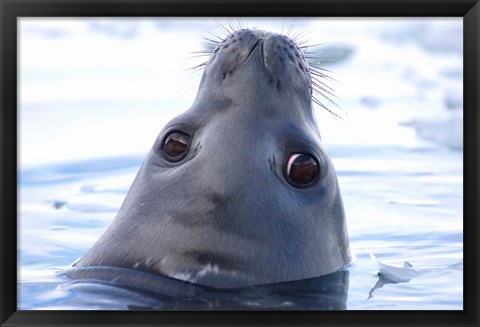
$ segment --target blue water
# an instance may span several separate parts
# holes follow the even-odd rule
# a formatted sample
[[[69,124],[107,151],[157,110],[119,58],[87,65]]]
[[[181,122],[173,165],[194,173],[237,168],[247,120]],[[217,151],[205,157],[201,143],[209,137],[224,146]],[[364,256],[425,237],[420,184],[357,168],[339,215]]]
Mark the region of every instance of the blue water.
[[[92,39],[105,45],[105,51],[124,49],[130,57],[134,41],[137,49],[154,45],[141,41],[177,25],[146,21],[78,22],[72,25],[56,23],[54,31],[49,21],[28,20],[23,23],[22,47],[36,46],[36,57],[62,55],[41,65],[25,51],[21,58],[22,80],[20,123],[18,290],[18,309],[207,310],[237,309],[260,310],[320,310],[337,309],[362,310],[461,310],[463,306],[463,229],[462,70],[461,20],[392,22],[328,21],[319,38],[331,37],[341,41],[332,48],[343,51],[337,62],[327,63],[338,83],[333,85],[341,99],[342,119],[336,119],[317,108],[316,115],[325,145],[336,169],[345,207],[351,247],[356,260],[341,272],[310,280],[229,291],[218,291],[162,277],[145,274],[140,279],[156,287],[154,292],[146,292],[132,284],[129,271],[85,272],[69,275],[73,263],[87,251],[114,218],[149,148],[166,121],[186,109],[193,100],[198,76],[185,92],[157,96],[148,76],[159,76],[155,83],[162,83],[162,69],[153,72],[157,62],[131,63],[121,62],[122,52],[113,60],[102,62],[102,53],[87,60],[65,66],[74,55],[64,45],[71,37],[73,51],[86,47]],[[128,87],[131,93],[102,88],[104,98],[95,100],[95,88],[114,81],[119,88]],[[137,89],[131,84],[120,84],[131,78],[146,83]],[[319,22],[297,21],[297,25],[307,30]],[[79,88],[78,80],[85,81],[81,93],[73,94],[68,85]],[[50,91],[63,85],[68,96],[56,95]],[[146,57],[146,49],[133,54]],[[265,21],[269,29],[275,22]],[[114,273],[123,278],[114,281]]]

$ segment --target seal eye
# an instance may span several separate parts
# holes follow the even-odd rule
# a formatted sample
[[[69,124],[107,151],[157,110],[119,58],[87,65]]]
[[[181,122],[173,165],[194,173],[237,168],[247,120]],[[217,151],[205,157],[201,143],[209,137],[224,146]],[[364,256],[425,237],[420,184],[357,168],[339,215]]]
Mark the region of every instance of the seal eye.
[[[316,178],[319,172],[319,168],[316,160],[311,156],[307,154],[297,153],[293,153],[290,157],[287,164],[286,171],[287,179],[289,183],[296,187],[305,187],[311,184]]]
[[[179,132],[173,132],[169,134],[164,140],[162,149],[166,156],[168,160],[174,162],[179,161],[183,158],[187,151],[190,141],[190,136],[186,134]]]

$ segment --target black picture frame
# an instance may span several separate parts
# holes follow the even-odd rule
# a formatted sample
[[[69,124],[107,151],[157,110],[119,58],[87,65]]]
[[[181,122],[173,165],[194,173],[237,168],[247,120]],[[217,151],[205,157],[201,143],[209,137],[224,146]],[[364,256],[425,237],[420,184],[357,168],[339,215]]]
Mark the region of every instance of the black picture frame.
[[[480,100],[479,90],[480,80],[479,65],[480,49],[479,30],[480,3],[476,0],[327,0],[249,1],[191,0],[101,0],[97,1],[81,0],[0,0],[1,42],[0,46],[1,66],[0,113],[1,149],[0,172],[1,189],[0,204],[1,265],[0,280],[0,326],[73,326],[86,325],[113,326],[220,325],[291,325],[300,326],[313,325],[355,326],[386,325],[419,325],[478,326],[480,322],[479,305],[479,211],[479,156],[480,122],[479,118]],[[363,17],[463,17],[464,23],[464,281],[464,311],[389,311],[255,312],[137,312],[115,311],[17,311],[17,219],[17,21],[18,17],[74,17],[125,16],[131,17],[178,16],[222,16],[226,17],[243,16],[265,16],[304,17],[308,16]]]

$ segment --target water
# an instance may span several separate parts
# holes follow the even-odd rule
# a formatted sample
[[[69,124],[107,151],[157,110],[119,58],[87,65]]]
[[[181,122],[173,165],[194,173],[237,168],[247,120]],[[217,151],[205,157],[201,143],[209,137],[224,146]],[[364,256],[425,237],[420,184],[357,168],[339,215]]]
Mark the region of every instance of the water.
[[[462,19],[412,20],[363,20],[357,19],[295,20],[295,31],[307,31],[312,44],[327,42],[324,55],[338,59],[324,62],[337,82],[331,84],[339,98],[341,120],[317,108],[316,117],[324,141],[336,169],[344,202],[354,263],[336,274],[310,280],[224,292],[184,283],[159,276],[142,275],[140,279],[164,291],[148,293],[132,286],[130,271],[77,272],[76,281],[67,276],[72,264],[86,252],[114,218],[142,161],[159,131],[168,120],[188,108],[194,98],[200,75],[184,71],[203,58],[182,60],[203,46],[198,38],[202,28],[220,34],[218,25],[211,20],[68,20],[22,19],[20,53],[21,71],[19,127],[19,309],[89,309],[174,310],[178,309],[319,310],[338,309],[363,310],[459,310],[463,308],[463,261],[462,38]],[[293,20],[244,20],[245,24],[275,31],[286,30]],[[165,46],[180,38],[185,42],[166,52]],[[112,273],[123,278],[112,283]]]

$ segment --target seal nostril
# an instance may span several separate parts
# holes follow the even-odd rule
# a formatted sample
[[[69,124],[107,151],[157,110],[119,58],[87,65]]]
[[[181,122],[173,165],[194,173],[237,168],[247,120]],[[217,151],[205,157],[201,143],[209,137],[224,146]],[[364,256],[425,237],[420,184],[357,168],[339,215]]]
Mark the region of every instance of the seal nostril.
[[[252,33],[249,33],[248,35],[248,39],[251,41],[256,40],[259,38],[256,34]]]
[[[248,59],[252,54],[260,42],[260,40],[257,40],[253,45],[250,51],[247,56],[246,55],[245,61],[248,60]],[[263,55],[263,42],[262,44],[262,57]]]

